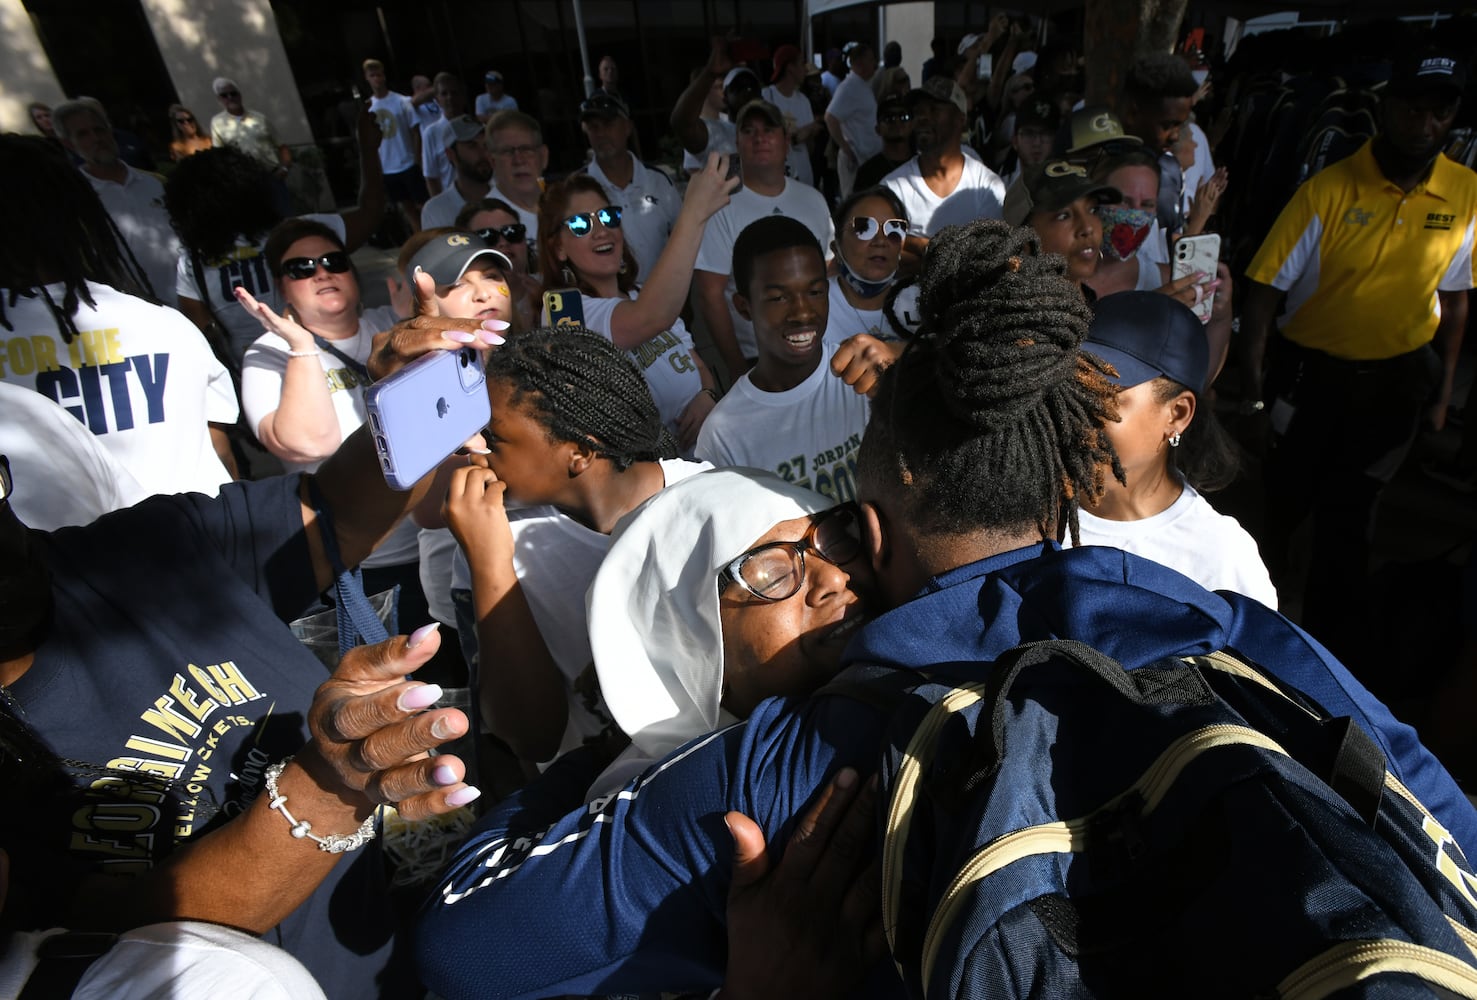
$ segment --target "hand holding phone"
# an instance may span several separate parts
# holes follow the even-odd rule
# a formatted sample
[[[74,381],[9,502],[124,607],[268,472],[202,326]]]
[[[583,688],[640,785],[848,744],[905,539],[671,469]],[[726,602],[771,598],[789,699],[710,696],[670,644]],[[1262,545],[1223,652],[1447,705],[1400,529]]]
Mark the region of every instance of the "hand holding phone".
[[[584,328],[584,317],[581,293],[576,289],[568,288],[546,290],[543,294],[542,326],[562,329],[568,327]]]
[[[1204,285],[1214,281],[1217,271],[1221,240],[1220,235],[1212,233],[1180,238],[1175,244],[1172,267],[1172,280],[1177,280],[1193,274],[1205,274]],[[1190,306],[1202,323],[1209,322],[1215,297],[1214,290],[1204,295],[1202,285],[1196,285],[1197,294]]]
[[[372,386],[365,393],[366,409],[386,482],[394,489],[406,491],[488,424],[491,413],[480,356],[469,347],[455,351],[432,351]]]

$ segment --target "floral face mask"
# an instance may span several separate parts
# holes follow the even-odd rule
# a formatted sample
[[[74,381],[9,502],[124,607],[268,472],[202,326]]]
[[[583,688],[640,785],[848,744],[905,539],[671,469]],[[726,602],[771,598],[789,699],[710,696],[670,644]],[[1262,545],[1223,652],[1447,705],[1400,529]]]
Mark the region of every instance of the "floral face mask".
[[[1145,241],[1156,216],[1154,210],[1133,208],[1110,204],[1100,206],[1099,214],[1104,234],[1102,250],[1104,254],[1121,261],[1131,259]]]

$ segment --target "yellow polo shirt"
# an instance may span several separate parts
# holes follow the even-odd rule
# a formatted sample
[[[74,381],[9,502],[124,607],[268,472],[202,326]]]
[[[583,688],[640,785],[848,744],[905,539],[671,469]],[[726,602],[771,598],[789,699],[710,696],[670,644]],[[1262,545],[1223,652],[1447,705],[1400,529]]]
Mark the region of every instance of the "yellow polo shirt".
[[[1439,154],[1428,179],[1408,193],[1383,176],[1367,142],[1355,154],[1324,169],[1304,183],[1281,213],[1248,270],[1248,278],[1287,292],[1286,311],[1279,321],[1283,335],[1300,345],[1348,360],[1377,360],[1401,355],[1432,341],[1440,317],[1437,292],[1463,291],[1477,285],[1473,261],[1474,228],[1477,224],[1477,174]]]

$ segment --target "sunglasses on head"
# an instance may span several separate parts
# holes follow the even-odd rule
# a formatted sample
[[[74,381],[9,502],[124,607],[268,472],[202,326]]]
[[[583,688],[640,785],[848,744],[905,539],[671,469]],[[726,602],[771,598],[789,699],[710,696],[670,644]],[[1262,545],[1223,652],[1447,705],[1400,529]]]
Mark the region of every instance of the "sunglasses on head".
[[[889,241],[900,243],[905,239],[909,223],[900,219],[879,220],[868,216],[857,216],[852,219],[852,225],[855,236],[863,242],[873,240],[880,230]]]
[[[280,273],[284,276],[297,280],[303,280],[314,277],[320,264],[327,273],[342,273],[350,271],[351,265],[348,253],[343,251],[334,251],[316,258],[310,257],[302,257],[287,259],[282,262]]]
[[[525,239],[526,233],[526,226],[520,222],[499,227],[489,227],[476,230],[476,235],[490,244],[495,244],[498,238],[505,242],[512,244],[522,243]]]
[[[596,219],[607,229],[620,229],[622,209],[618,206],[608,205],[599,210],[573,215],[564,220],[564,225],[574,237],[583,238],[592,232]]]
[[[783,601],[798,592],[805,580],[805,552],[812,551],[835,566],[841,566],[858,557],[862,551],[860,510],[855,503],[848,502],[817,514],[803,538],[799,540],[769,543],[751,549],[731,561],[719,574],[720,590],[733,582],[754,596],[767,601]]]

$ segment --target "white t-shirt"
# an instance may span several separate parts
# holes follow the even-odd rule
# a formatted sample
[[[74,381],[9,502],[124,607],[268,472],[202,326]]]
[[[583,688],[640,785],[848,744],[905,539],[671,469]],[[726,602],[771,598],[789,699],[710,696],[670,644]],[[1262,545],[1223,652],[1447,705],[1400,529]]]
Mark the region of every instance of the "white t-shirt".
[[[826,111],[840,122],[842,134],[856,155],[858,166],[882,150],[883,140],[876,130],[877,101],[868,81],[862,79],[854,73],[848,73],[836,88]]]
[[[758,353],[751,322],[739,315],[731,300],[736,287],[732,275],[733,246],[738,236],[749,224],[767,215],[784,215],[802,222],[814,233],[827,261],[831,259],[834,227],[826,201],[816,189],[787,178],[782,192],[776,196],[763,196],[744,186],[735,193],[728,204],[708,221],[694,268],[728,276],[725,298],[739,347],[746,358],[756,358]]]
[[[146,925],[122,934],[112,948],[88,968],[71,996],[73,1000],[298,1000],[323,1000],[324,993],[308,970],[290,954],[275,945],[240,930],[204,922],[186,921]]]
[[[762,91],[763,98],[776,106],[784,116],[787,134],[793,137],[798,130],[811,124],[814,120],[814,112],[809,100],[799,88],[789,96],[784,95],[776,85],[771,85]],[[787,157],[787,175],[805,184],[814,186],[814,178],[809,153],[809,145],[791,145]]]
[[[549,505],[508,510],[514,545],[514,569],[544,642],[563,677],[568,695],[569,721],[557,754],[562,755],[615,726],[601,698],[588,633],[586,594],[610,546],[611,537],[588,528]],[[688,476],[711,468],[709,464],[679,460],[661,460],[665,486],[669,486]],[[465,553],[458,548],[453,563],[452,588],[471,590],[471,572]]]
[[[838,346],[845,340],[855,335],[864,333],[888,341],[900,340],[881,308],[870,310],[859,309],[847,300],[840,284],[842,278],[833,275],[830,280],[828,319],[823,342],[832,347]],[[908,330],[916,330],[919,318],[917,304],[918,292],[916,283],[908,286],[899,294],[894,306],[894,313]]]
[[[70,525],[86,525],[105,513],[135,504],[149,495],[137,481],[83,424],[40,393],[0,380],[0,453],[8,457],[16,490],[10,504],[25,525],[47,531]]]
[[[86,283],[96,307],[81,302],[73,320],[80,334],[68,344],[40,296],[20,296],[12,306],[6,290],[6,317],[13,329],[0,342],[0,379],[36,391],[58,403],[91,431],[148,493],[199,492],[214,496],[230,477],[213,448],[208,423],[233,424],[239,411],[231,379],[196,327],[175,310],[152,304],[96,282]],[[45,286],[53,301],[61,303],[63,284]]]
[[[699,434],[695,455],[719,467],[746,466],[774,472],[787,481],[808,488],[839,502],[856,499],[855,476],[857,451],[869,416],[870,402],[829,371],[834,347],[825,344],[818,368],[795,388],[782,392],[765,392],[754,387],[749,373],[739,378],[707,418]]]
[[[1209,590],[1227,590],[1252,598],[1275,610],[1278,598],[1254,540],[1233,517],[1220,514],[1195,490],[1185,483],[1181,496],[1167,509],[1155,515],[1135,521],[1107,520],[1079,510],[1081,544],[1113,547],[1147,558],[1177,571]]]
[[[453,182],[448,184],[442,192],[429,198],[422,207],[421,218],[422,229],[440,228],[454,225],[456,217],[467,202]]]
[[[176,291],[179,297],[205,302],[216,319],[227,330],[232,356],[239,360],[263,331],[260,321],[248,313],[235,299],[233,289],[241,285],[255,297],[282,311],[275,297],[275,285],[264,253],[265,239],[264,235],[259,242],[251,243],[239,237],[235,249],[223,257],[213,260],[201,260],[200,266],[205,285],[204,289],[197,288],[190,250],[181,247],[176,270]],[[335,232],[342,242],[347,236],[342,216],[336,214],[310,214],[301,217],[322,223]]]
[[[452,581],[454,557],[459,547],[449,528],[423,528],[418,532],[419,566],[420,581],[432,618],[452,628],[456,627],[455,608],[450,595]]]
[[[592,160],[586,168],[586,172],[600,182],[612,204],[622,207],[621,230],[638,264],[637,285],[644,284],[669,237],[681,207],[681,197],[665,174],[658,170],[647,167],[628,151],[633,167],[632,179],[625,188],[617,188],[612,184],[596,161]]]
[[[723,154],[731,157],[737,155],[736,126],[724,117],[719,119],[700,119],[706,127],[708,138],[707,145],[701,154],[695,156],[684,149],[683,168],[690,173],[706,167],[708,156],[713,153]]]
[[[416,105],[412,100],[423,138],[429,126],[443,120],[440,108],[434,99]]]
[[[453,186],[456,176],[456,169],[447,155],[447,148],[453,141],[449,119],[437,118],[434,122],[422,126],[422,173],[427,179],[439,178],[442,184],[443,191]]]
[[[495,99],[484,91],[476,96],[474,108],[476,116],[483,119],[500,110],[515,110],[519,107],[516,99],[505,92],[503,96]]]
[[[375,118],[382,136],[378,151],[384,175],[398,174],[416,167],[416,145],[420,140],[418,131],[419,119],[410,97],[390,91],[384,98],[372,97],[370,103],[371,112]]]
[[[946,226],[966,224],[981,219],[1003,219],[1006,186],[996,173],[977,160],[966,156],[960,178],[954,190],[948,196],[940,197],[931,190],[920,171],[919,159],[915,156],[886,176],[882,183],[902,199],[910,224],[921,228],[931,238]]]
[[[279,409],[290,348],[286,340],[274,333],[263,332],[246,352],[242,365],[241,388],[242,406],[250,429],[256,435],[264,418]],[[346,439],[367,420],[363,392],[369,383],[354,367],[328,350],[321,350],[318,360],[328,385],[341,439]],[[384,306],[366,310],[361,317],[358,331],[352,337],[328,342],[340,353],[362,365],[366,364],[372,350],[374,335],[393,326],[396,318],[392,307]],[[419,556],[416,526],[407,517],[361,565],[369,569],[415,562]],[[283,467],[290,472],[315,470],[322,461],[303,463],[282,460]]]
[[[523,208],[513,199],[500,191],[495,183],[490,186],[487,197],[501,200],[513,209],[519,220],[525,226],[526,234],[527,253],[530,261],[537,261],[537,238],[539,231],[539,223],[537,211]]]
[[[680,318],[675,318],[672,327],[625,353],[641,370],[663,422],[676,437],[677,419],[692,399],[702,391],[701,377],[693,358],[695,350],[691,336]],[[616,298],[584,298],[583,304],[586,329],[613,341],[610,319],[621,300]],[[639,294],[634,290],[629,296],[634,301]]]
[[[122,183],[96,178],[85,170],[81,171],[98,195],[151,284],[154,295],[165,305],[173,306],[176,302],[175,276],[180,244],[164,206],[164,186],[156,175],[139,171],[125,165],[127,176]]]

